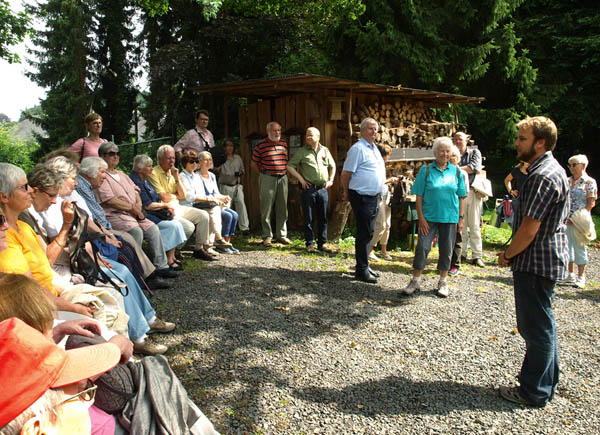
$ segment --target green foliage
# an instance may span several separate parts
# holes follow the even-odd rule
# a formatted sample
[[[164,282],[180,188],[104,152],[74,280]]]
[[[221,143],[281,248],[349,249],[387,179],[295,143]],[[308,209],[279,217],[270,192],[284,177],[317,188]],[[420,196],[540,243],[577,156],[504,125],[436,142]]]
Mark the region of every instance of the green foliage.
[[[31,156],[39,148],[39,144],[32,140],[25,140],[16,135],[16,123],[1,122],[0,125],[0,161],[11,163],[20,167],[27,172],[32,169],[36,162],[32,160]]]
[[[10,51],[10,48],[23,41],[28,32],[28,26],[30,21],[26,14],[22,12],[15,14],[11,11],[9,4],[6,0],[0,0],[0,59],[4,59],[10,63],[18,63],[20,60],[18,55]]]

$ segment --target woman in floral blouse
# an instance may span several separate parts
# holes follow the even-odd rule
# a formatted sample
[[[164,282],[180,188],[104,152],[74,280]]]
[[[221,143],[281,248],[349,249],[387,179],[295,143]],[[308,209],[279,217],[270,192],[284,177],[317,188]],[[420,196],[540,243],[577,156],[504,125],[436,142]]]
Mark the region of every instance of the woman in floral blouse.
[[[572,175],[569,179],[571,190],[571,201],[569,214],[569,218],[577,211],[585,208],[590,212],[595,205],[597,194],[597,182],[586,173],[586,169],[588,165],[588,158],[584,155],[576,155],[569,158],[568,162],[570,171]],[[585,288],[585,267],[588,261],[587,250],[585,245],[578,244],[575,238],[575,232],[570,220],[567,221],[567,233],[569,244],[570,259],[569,266],[569,274],[566,282],[581,288]],[[579,276],[575,277],[574,270],[574,264],[577,264]]]

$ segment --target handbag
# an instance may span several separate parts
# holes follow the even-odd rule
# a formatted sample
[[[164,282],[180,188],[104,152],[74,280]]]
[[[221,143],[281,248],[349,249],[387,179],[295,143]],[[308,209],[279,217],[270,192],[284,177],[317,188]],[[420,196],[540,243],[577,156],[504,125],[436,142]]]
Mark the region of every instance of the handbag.
[[[153,210],[146,210],[145,213],[153,216],[161,220],[161,221],[168,220],[172,220],[173,218],[173,214],[166,208],[161,208],[163,209]]]
[[[194,207],[200,209],[210,209],[219,205],[218,204],[216,201],[202,201],[204,202],[200,202],[194,203]]]
[[[94,403],[97,407],[106,412],[112,414],[119,413],[125,406],[129,400],[136,396],[137,392],[133,380],[131,370],[128,363],[127,365],[123,364],[118,364],[113,368],[100,376],[94,382],[97,387]],[[65,346],[67,350],[105,343],[107,342],[104,338],[98,335],[94,335],[94,337],[87,337],[80,335],[70,335]]]

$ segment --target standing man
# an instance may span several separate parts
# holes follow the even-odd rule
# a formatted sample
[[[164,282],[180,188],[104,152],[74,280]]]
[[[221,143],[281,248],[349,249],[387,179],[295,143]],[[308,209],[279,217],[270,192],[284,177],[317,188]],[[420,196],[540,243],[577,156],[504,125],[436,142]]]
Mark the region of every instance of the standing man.
[[[454,135],[453,142],[458,148],[461,154],[459,165],[461,170],[466,171],[468,175],[469,187],[467,197],[464,203],[464,223],[461,235],[462,241],[462,258],[466,260],[468,252],[469,237],[472,254],[472,260],[473,264],[479,267],[485,267],[482,258],[481,215],[483,202],[475,190],[470,188],[475,178],[476,174],[480,172],[482,168],[482,157],[479,149],[467,149],[467,144],[470,137],[463,132],[458,132]],[[455,268],[460,265],[457,258],[457,265],[453,265]]]
[[[215,147],[214,137],[210,130],[207,128],[209,121],[209,115],[208,111],[201,109],[195,113],[195,127],[192,129],[187,131],[174,146],[177,158],[180,162],[184,149],[193,149],[198,155],[203,151],[209,151]]]
[[[348,152],[341,176],[343,191],[342,200],[349,200],[355,217],[357,229],[355,241],[355,257],[356,261],[355,278],[368,283],[377,283],[376,276],[369,266],[368,257],[378,211],[379,200],[386,174],[384,161],[375,143],[378,127],[378,122],[371,118],[365,118],[360,126],[361,139],[352,146]]]
[[[287,166],[288,172],[298,180],[302,188],[302,200],[304,231],[306,246],[309,251],[315,251],[314,235],[312,226],[313,218],[315,215],[318,227],[317,242],[317,248],[321,251],[329,252],[331,251],[325,244],[327,240],[327,225],[328,189],[333,184],[336,168],[335,163],[328,149],[320,143],[320,131],[314,127],[309,127],[306,132],[306,146],[297,151]]]
[[[498,253],[498,264],[502,267],[512,266],[514,287],[517,327],[526,344],[526,353],[519,377],[520,387],[500,387],[499,394],[507,400],[529,406],[543,406],[552,399],[559,379],[559,368],[557,334],[552,308],[555,282],[566,277],[569,258],[567,246],[566,225],[570,199],[569,184],[564,170],[552,155],[557,139],[557,128],[551,119],[539,116],[522,120],[517,124],[518,136],[515,142],[518,160],[529,163],[528,176],[520,191],[520,204],[514,227],[515,234],[511,244],[504,252]]]
[[[263,246],[272,247],[273,232],[271,226],[271,216],[274,205],[275,207],[276,221],[275,236],[278,241],[287,246],[292,242],[287,238],[287,229],[286,224],[288,213],[287,208],[288,186],[287,170],[288,156],[288,145],[281,140],[281,125],[274,121],[268,123],[266,127],[268,137],[259,142],[253,150],[251,166],[259,173],[259,192]]]

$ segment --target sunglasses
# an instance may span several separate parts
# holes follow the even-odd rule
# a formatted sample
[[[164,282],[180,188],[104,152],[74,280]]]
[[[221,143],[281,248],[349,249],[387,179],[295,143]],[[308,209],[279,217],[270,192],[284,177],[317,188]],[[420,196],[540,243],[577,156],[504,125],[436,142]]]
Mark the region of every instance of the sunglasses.
[[[568,166],[570,167],[574,167],[580,164],[581,163],[569,163]]]
[[[0,216],[0,227],[4,226],[5,225],[7,221],[6,222],[6,218],[3,214],[1,215]]]
[[[199,163],[200,160],[196,158],[192,159],[190,159],[189,162],[192,163]]]
[[[120,156],[120,152],[118,151],[109,151],[111,152],[106,152],[104,155],[112,157],[116,156]]]

